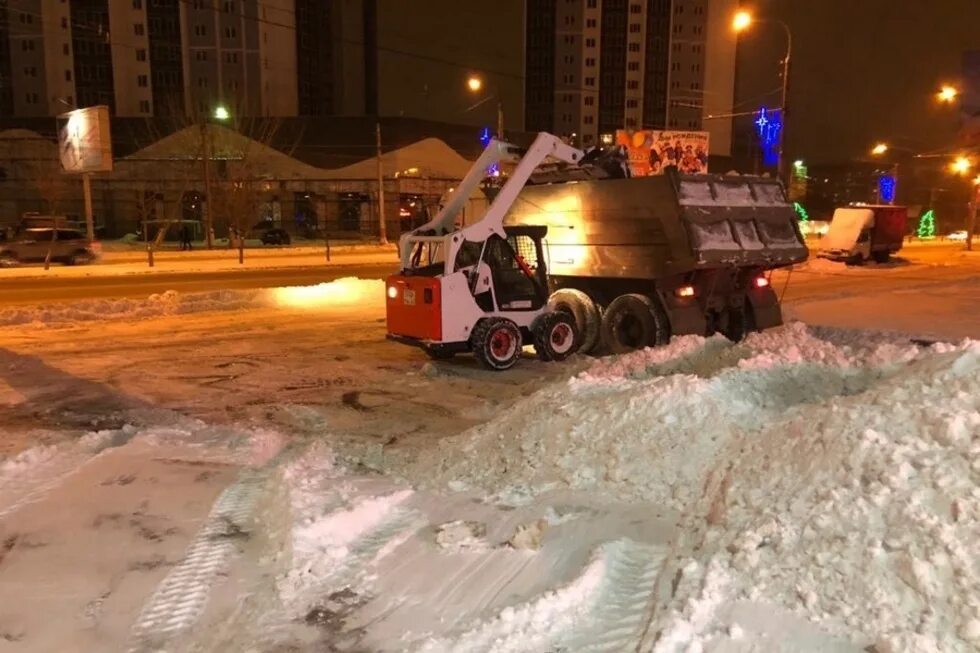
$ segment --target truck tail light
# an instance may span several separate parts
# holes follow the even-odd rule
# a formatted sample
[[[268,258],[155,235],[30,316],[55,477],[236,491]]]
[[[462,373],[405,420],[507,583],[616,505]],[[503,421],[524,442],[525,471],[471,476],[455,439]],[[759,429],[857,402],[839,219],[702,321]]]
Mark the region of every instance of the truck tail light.
[[[397,286],[391,284],[387,289],[387,296],[392,299],[396,298],[398,293]]]
[[[770,284],[769,280],[763,276],[759,276],[754,279],[753,284],[755,288],[764,288],[769,286]]]
[[[693,297],[695,294],[695,288],[690,285],[678,287],[675,291],[676,296],[681,297]]]

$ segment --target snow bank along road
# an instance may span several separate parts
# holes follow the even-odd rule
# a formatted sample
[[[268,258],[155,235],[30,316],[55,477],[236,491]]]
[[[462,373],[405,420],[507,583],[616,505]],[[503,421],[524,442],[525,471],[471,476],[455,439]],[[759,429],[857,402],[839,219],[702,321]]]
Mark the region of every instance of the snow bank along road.
[[[973,651],[980,645],[980,578],[975,547],[980,535],[980,344],[969,341],[921,347],[902,337],[791,324],[735,345],[719,339],[681,338],[666,348],[601,360],[581,358],[557,366],[526,360],[509,374],[487,374],[468,361],[428,364],[410,349],[383,343],[381,283],[348,280],[309,289],[210,293],[3,311],[0,347],[0,651],[652,651]]]

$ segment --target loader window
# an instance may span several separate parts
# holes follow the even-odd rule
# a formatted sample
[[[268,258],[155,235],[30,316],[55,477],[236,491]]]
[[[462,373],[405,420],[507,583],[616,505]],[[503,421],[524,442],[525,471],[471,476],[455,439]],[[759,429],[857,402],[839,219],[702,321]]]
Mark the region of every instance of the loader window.
[[[485,261],[491,267],[494,283],[494,292],[500,310],[535,310],[545,303],[545,293],[532,276],[528,276],[519,264],[513,248],[508,241],[493,235],[488,242]]]
[[[524,235],[511,235],[507,239],[515,253],[523,259],[532,270],[535,270],[539,267],[537,257],[537,250],[535,242],[530,236]]]
[[[455,260],[454,270],[458,270],[474,266],[479,262],[481,252],[484,243],[479,242],[464,241],[460,247]]]
[[[443,248],[441,243],[435,242],[423,242],[417,244],[413,252],[411,262],[413,274],[425,276],[435,276],[441,274],[444,270]]]

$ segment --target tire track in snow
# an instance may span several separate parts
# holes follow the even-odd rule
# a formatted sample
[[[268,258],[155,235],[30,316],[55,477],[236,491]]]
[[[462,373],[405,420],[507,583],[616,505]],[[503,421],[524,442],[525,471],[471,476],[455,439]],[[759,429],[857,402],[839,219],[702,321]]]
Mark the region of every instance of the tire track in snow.
[[[26,506],[41,500],[52,490],[60,485],[70,475],[104,451],[125,445],[136,431],[117,431],[93,433],[83,437],[76,442],[59,446],[37,447],[28,450],[13,458],[0,463],[0,521]]]
[[[619,540],[607,545],[610,557],[594,611],[588,623],[574,629],[570,635],[562,638],[560,646],[569,651],[588,653],[611,653],[631,649],[640,642],[646,623],[651,595],[657,577],[661,572],[669,551],[666,547],[641,544],[628,540]]]
[[[251,516],[258,498],[264,488],[266,474],[247,471],[242,479],[224,490],[215,503],[209,517],[189,548],[183,560],[164,579],[146,604],[131,631],[130,643],[127,649],[130,653],[164,650],[169,642],[189,631],[204,611],[211,587],[228,569],[232,558],[237,552],[236,539],[248,535],[244,526]]]
[[[491,650],[497,653],[526,653],[530,651],[558,651],[600,653],[629,650],[639,642],[652,588],[666,555],[666,548],[642,544],[625,539],[603,544],[574,581],[520,604],[503,608],[491,619],[474,624],[471,628],[454,636],[429,639],[416,646],[417,653],[474,653]]]

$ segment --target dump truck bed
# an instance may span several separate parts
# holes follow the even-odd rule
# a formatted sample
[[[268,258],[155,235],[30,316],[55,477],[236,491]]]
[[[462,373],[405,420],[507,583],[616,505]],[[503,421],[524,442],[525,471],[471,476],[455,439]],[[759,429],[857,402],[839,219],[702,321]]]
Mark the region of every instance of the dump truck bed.
[[[525,187],[504,219],[505,224],[547,225],[551,275],[653,279],[692,270],[720,267],[780,267],[805,260],[808,253],[796,224],[796,215],[777,181],[758,177],[709,175],[686,176],[671,174],[661,176],[556,183]]]

